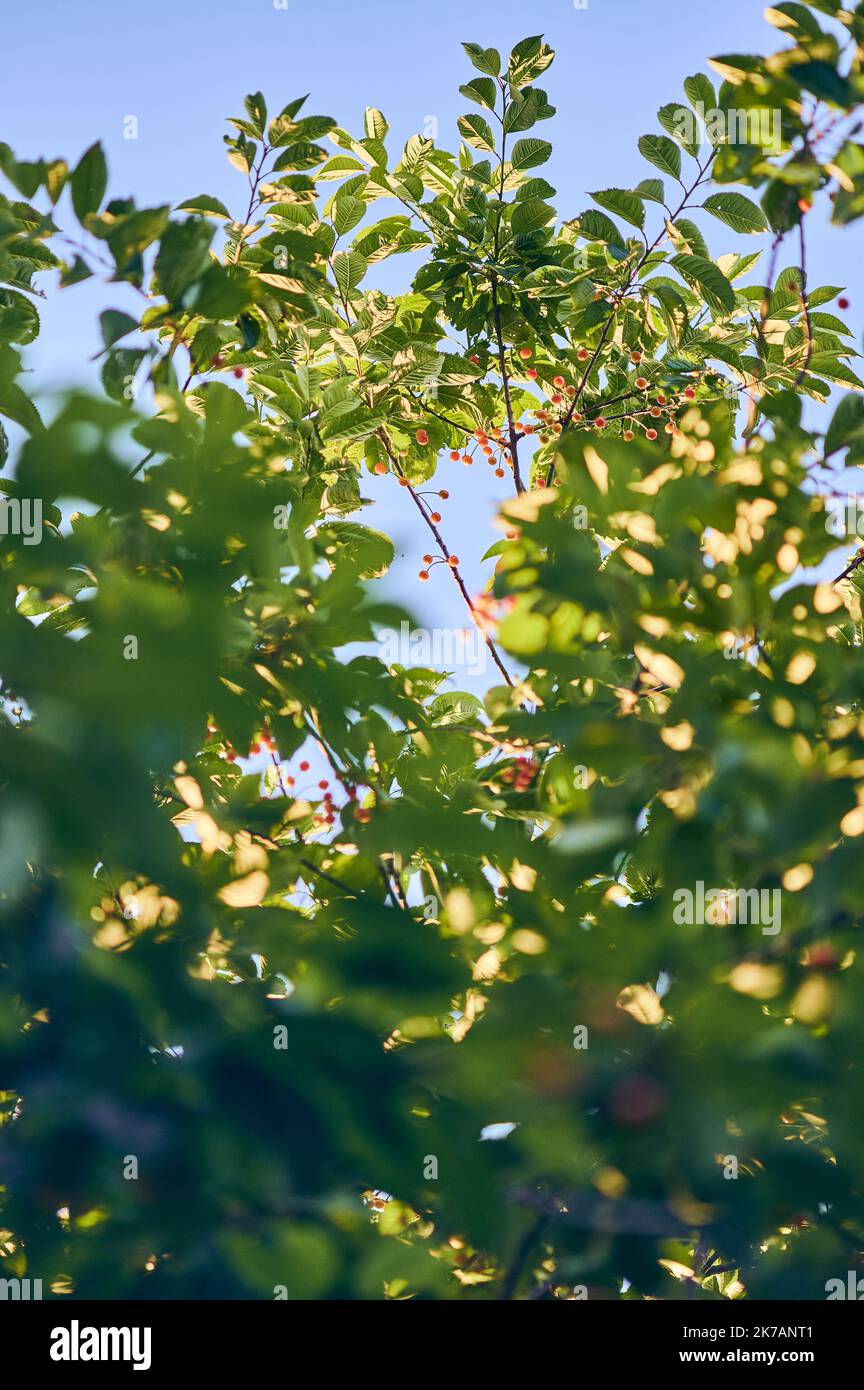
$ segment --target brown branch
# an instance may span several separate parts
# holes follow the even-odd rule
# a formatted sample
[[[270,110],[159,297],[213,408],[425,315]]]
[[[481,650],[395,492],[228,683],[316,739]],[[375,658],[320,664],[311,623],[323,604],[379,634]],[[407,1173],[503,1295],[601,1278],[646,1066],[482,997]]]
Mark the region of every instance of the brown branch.
[[[804,360],[792,388],[796,389],[806,375],[812,355],[813,347],[813,337],[809,303],[807,292],[806,248],[804,228],[804,214],[802,213],[799,224],[800,265],[801,281],[800,289],[807,343]]]
[[[836,584],[846,578],[860,567],[864,561],[864,547],[861,547],[853,560],[836,578],[831,581],[832,584]]]
[[[517,1248],[510,1266],[507,1271],[499,1298],[503,1301],[511,1300],[515,1294],[522,1271],[534,1246],[541,1236],[551,1220],[550,1214],[542,1211],[540,1216],[535,1220],[524,1234]]]
[[[514,684],[492,640],[477,620],[476,610],[457,566],[449,563],[453,557],[439,531],[415,490],[406,477],[405,485],[411,498],[434,537],[442,553],[478,628],[483,632],[485,643],[495,663],[508,685],[512,688]],[[381,427],[377,434],[383,444],[393,467],[400,478],[405,478],[405,475],[396,457],[395,450],[385,429]]]
[[[498,279],[496,273],[492,271],[491,280],[491,290],[494,322],[497,343],[499,367],[502,379],[507,417],[512,465],[517,494],[526,491],[520,473],[518,457],[518,437],[512,406],[510,388],[502,330],[500,308],[498,297]]]

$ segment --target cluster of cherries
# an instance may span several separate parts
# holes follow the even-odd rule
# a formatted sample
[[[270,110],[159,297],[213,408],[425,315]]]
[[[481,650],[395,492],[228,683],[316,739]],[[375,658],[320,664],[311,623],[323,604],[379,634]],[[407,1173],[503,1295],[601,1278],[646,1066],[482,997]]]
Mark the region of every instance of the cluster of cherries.
[[[513,784],[516,791],[521,792],[529,788],[539,769],[539,764],[531,757],[523,756],[517,758],[514,764],[504,768],[499,775],[502,781]]]

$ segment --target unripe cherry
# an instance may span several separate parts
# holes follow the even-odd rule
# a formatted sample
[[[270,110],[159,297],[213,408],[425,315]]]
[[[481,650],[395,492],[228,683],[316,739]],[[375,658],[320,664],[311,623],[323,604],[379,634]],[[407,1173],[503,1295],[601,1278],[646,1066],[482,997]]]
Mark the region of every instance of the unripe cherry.
[[[382,475],[386,474],[388,470],[386,465],[382,462],[379,462],[374,465],[374,472],[378,475]]]
[[[560,375],[556,375],[553,379],[553,384],[559,389],[565,386],[565,378]]]
[[[657,430],[653,428],[649,428],[646,432],[646,437],[650,440],[656,440],[658,436]]]
[[[449,498],[449,491],[442,489],[438,494],[441,499],[446,500]]]
[[[577,360],[583,361],[587,359],[589,355],[589,352],[587,348],[582,347],[578,349],[577,354]]]
[[[450,451],[449,457],[451,461],[456,462],[460,460],[460,454],[458,450],[453,450],[455,451]]]
[[[429,573],[425,570],[421,570],[418,574],[418,579],[424,582],[429,579]]]
[[[441,514],[433,510],[430,515],[431,521],[436,524],[441,521]]]
[[[449,555],[447,562],[450,567],[454,569],[458,567],[459,561],[458,557],[454,555]]]
[[[642,360],[642,353],[637,350],[633,350],[630,355],[630,360],[634,365],[639,364]]]
[[[642,376],[636,376],[635,384],[638,389],[643,390],[649,385],[647,379]]]
[[[536,380],[538,375],[536,368],[529,368],[526,373],[527,377],[532,380]]]

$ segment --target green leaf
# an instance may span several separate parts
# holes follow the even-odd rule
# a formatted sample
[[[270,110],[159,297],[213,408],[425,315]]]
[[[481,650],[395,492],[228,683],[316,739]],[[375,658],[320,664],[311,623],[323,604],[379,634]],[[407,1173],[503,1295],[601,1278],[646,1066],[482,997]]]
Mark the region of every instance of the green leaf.
[[[676,269],[692,288],[698,291],[712,310],[731,314],[735,306],[735,292],[727,279],[713,262],[701,256],[680,254],[673,257],[669,264]]]
[[[495,110],[499,90],[494,80],[487,77],[481,77],[459,87],[459,91],[463,96],[491,110]]]
[[[98,211],[107,187],[108,174],[106,161],[101,145],[97,142],[90,147],[82,157],[71,176],[71,189],[73,206],[79,221],[83,221],[85,217]]]
[[[513,148],[511,156],[511,162],[514,169],[522,170],[539,166],[548,160],[552,152],[552,145],[548,142],[534,138],[524,138],[516,142]]]
[[[138,329],[139,325],[137,320],[125,312],[114,310],[105,310],[100,316],[100,322],[103,344],[107,348],[129,333]]]
[[[38,337],[40,322],[37,310],[25,296],[12,289],[0,289],[0,343],[27,345]]]
[[[209,248],[214,232],[212,225],[202,219],[191,218],[185,222],[170,224],[163,237],[155,263],[155,270],[162,292],[170,302],[179,302],[184,291],[210,266]]]
[[[704,118],[706,113],[717,108],[717,97],[710,79],[704,73],[697,73],[685,79],[683,85],[685,94],[688,100],[700,117]]]
[[[344,194],[336,197],[331,210],[331,216],[335,230],[341,236],[355,227],[362,219],[366,212],[366,204],[363,199]]]
[[[834,412],[825,435],[824,448],[825,457],[830,457],[853,441],[864,438],[864,400],[861,396],[850,393],[842,397]]]
[[[789,66],[786,71],[789,77],[818,98],[835,106],[844,107],[852,105],[856,100],[856,94],[848,79],[840,74],[834,66],[828,62],[815,60]]]
[[[203,215],[207,214],[230,220],[231,214],[222,202],[218,199],[209,195],[203,194],[185,201],[177,206],[176,211],[181,211]]]
[[[480,72],[488,74],[494,78],[500,74],[501,66],[500,54],[493,48],[485,49],[475,43],[463,43],[463,48],[473,64]]]
[[[364,114],[364,129],[367,138],[378,141],[383,141],[388,133],[390,127],[382,112],[376,108],[366,107]]]
[[[335,552],[344,551],[358,571],[360,578],[371,579],[383,576],[392,563],[395,555],[395,548],[390,538],[383,533],[358,523],[342,521],[323,524],[319,529],[319,535],[325,554],[332,566],[335,562]]]
[[[593,192],[589,195],[602,207],[622,217],[630,224],[640,229],[644,224],[644,207],[640,198],[635,193],[614,188]]]
[[[648,134],[639,138],[638,145],[640,152],[646,159],[664,172],[679,180],[681,171],[681,153],[679,147],[667,136]]]
[[[761,209],[743,194],[731,191],[713,194],[705,199],[703,205],[704,209],[736,231],[743,233],[763,233],[768,230],[767,223]]]
[[[670,103],[660,108],[657,114],[659,122],[676,143],[685,149],[692,156],[696,156],[700,147],[701,133],[698,123],[692,111],[681,103]]]
[[[542,35],[527,38],[516,44],[511,52],[508,65],[508,79],[512,88],[519,89],[528,85],[547,68],[551,65],[554,59],[554,51],[543,42]]]
[[[333,257],[333,271],[336,282],[341,294],[345,297],[349,297],[362,281],[368,267],[367,259],[357,251],[339,252]]]
[[[555,209],[540,199],[532,198],[512,204],[511,227],[514,233],[520,234],[535,231],[547,226],[555,218]]]
[[[580,234],[590,240],[599,240],[611,245],[624,246],[626,239],[614,222],[604,214],[593,209],[588,209],[579,215],[577,219]]]
[[[262,93],[258,92],[244,97],[244,105],[254,131],[255,139],[263,139],[264,129],[267,119],[267,109],[265,100]]]
[[[661,204],[665,204],[665,190],[662,181],[658,179],[648,179],[640,181],[634,192],[642,198]]]
[[[467,143],[483,151],[494,153],[495,149],[494,137],[490,127],[483,117],[473,114],[458,117],[457,124],[460,133]]]

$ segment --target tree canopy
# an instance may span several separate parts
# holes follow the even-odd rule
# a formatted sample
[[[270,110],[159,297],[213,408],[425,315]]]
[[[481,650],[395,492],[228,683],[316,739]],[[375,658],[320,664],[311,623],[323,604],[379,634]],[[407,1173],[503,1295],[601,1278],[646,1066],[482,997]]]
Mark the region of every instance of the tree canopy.
[[[466,42],[456,153],[418,134],[394,155],[384,113],[370,108],[357,134],[297,98],[274,111],[254,92],[224,139],[239,182],[235,208],[199,192],[174,209],[115,197],[98,142],[74,166],[0,149],[0,461],[0,694],[0,1270],[82,1297],[473,1298],[818,1297],[864,1244],[864,1014],[856,1004],[864,891],[864,640],[857,534],[829,523],[848,468],[864,463],[864,414],[841,286],[814,284],[807,268],[807,216],[825,199],[838,236],[864,212],[863,8],[812,0],[767,11],[783,45],[773,56],[721,55],[658,112],[658,129],[638,137],[645,179],[592,192],[588,208],[562,219],[545,176],[555,115],[541,82],[555,55],[539,36],[505,54]],[[371,514],[385,487],[422,518],[430,539],[418,582],[455,583],[488,658],[486,696],[450,689],[447,666],[382,652],[382,636],[412,616],[375,587],[395,553]],[[22,367],[39,330],[39,297],[103,278],[101,392],[75,389],[46,408]],[[447,541],[447,506],[467,466],[487,467],[500,485],[498,530],[477,539],[490,563],[486,592],[472,596]],[[374,287],[381,261],[417,252],[399,295]],[[130,287],[140,314],[111,306],[112,286]]]

